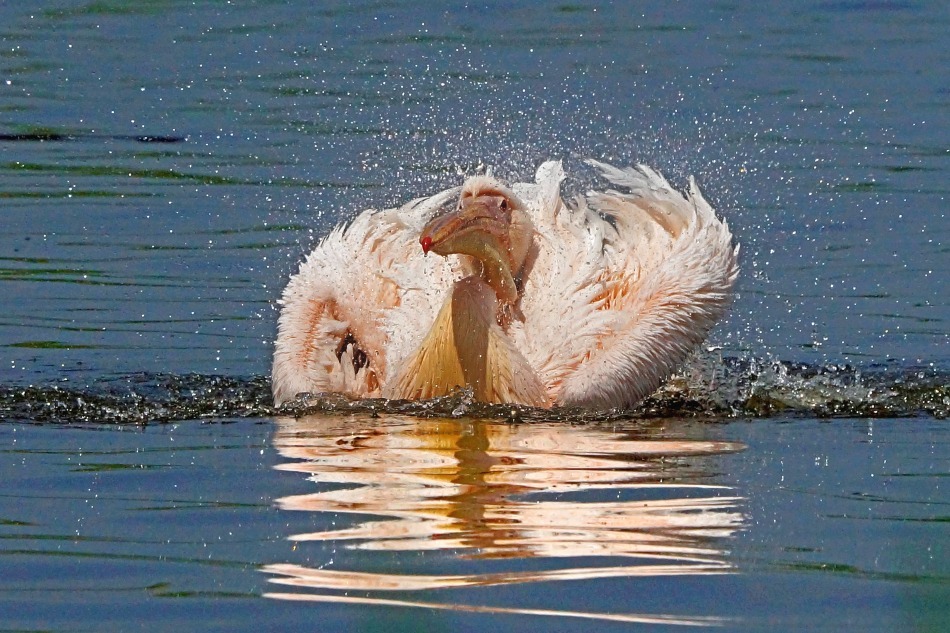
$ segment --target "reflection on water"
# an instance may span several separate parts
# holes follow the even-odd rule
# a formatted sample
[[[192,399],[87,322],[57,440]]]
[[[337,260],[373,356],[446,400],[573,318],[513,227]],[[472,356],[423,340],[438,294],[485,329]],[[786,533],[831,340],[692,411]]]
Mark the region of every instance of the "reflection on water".
[[[691,438],[664,432],[661,421],[621,431],[606,427],[545,424],[507,424],[500,421],[356,416],[348,418],[312,416],[279,419],[274,445],[289,461],[278,466],[282,470],[303,473],[318,485],[319,491],[279,499],[281,509],[325,513],[347,518],[342,527],[290,536],[302,548],[309,542],[340,542],[350,551],[413,554],[412,565],[419,565],[419,552],[439,552],[439,570],[444,570],[448,555],[453,573],[372,572],[275,564],[264,567],[272,582],[296,588],[297,593],[271,593],[272,598],[552,615],[673,624],[711,624],[717,618],[662,615],[584,613],[561,610],[479,606],[377,597],[376,592],[406,592],[547,582],[729,573],[733,568],[726,556],[727,539],[743,526],[742,499],[734,489],[711,482],[703,457],[741,450],[736,443]],[[366,592],[365,598],[339,594],[352,591]]]

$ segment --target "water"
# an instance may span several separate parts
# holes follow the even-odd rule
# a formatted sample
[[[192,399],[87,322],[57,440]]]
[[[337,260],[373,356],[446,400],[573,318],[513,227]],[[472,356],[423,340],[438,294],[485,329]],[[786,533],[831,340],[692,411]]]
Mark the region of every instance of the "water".
[[[225,418],[141,427],[71,427],[10,423],[3,425],[3,580],[0,584],[0,612],[7,630],[194,629],[291,629],[319,622],[322,630],[376,629],[399,630],[459,629],[618,630],[633,623],[664,629],[689,625],[755,630],[944,630],[947,620],[948,425],[936,420],[737,421],[725,423],[668,419],[577,424],[383,416],[333,415],[257,420]]]
[[[459,629],[718,626],[730,630],[943,630],[949,620],[946,533],[950,336],[947,282],[950,11],[943,3],[683,3],[635,11],[622,4],[431,4],[137,3],[118,1],[0,7],[0,291],[0,424],[4,494],[0,507],[0,629],[61,630],[208,628],[301,628]],[[304,255],[332,225],[357,213],[457,184],[463,174],[488,164],[502,177],[525,179],[544,158],[563,158],[578,192],[594,183],[582,160],[591,156],[619,163],[650,162],[680,186],[693,173],[742,243],[743,270],[733,310],[682,376],[635,412],[548,414],[472,405],[464,394],[426,405],[315,399],[292,411],[272,409],[267,381],[279,290]]]

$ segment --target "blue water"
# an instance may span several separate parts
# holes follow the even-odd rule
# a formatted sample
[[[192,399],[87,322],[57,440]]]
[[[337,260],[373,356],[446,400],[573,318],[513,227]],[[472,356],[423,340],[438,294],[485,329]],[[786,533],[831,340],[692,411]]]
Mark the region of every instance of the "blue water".
[[[112,0],[0,6],[0,426],[4,490],[0,506],[0,629],[69,630],[275,627],[426,629],[648,627],[651,613],[742,630],[944,630],[947,622],[946,492],[950,298],[946,282],[950,153],[950,7],[940,2],[674,3],[633,8],[625,3],[292,3],[134,2]],[[323,233],[365,208],[390,206],[458,183],[462,175],[489,164],[504,178],[526,179],[545,158],[565,160],[569,194],[594,185],[584,158],[651,163],[681,187],[693,173],[742,246],[742,272],[733,309],[686,372],[686,404],[668,393],[638,412],[535,420],[458,405],[393,412],[329,401],[304,429],[270,408],[267,383],[279,290]],[[553,514],[616,512],[621,535],[652,533],[625,502],[735,498],[711,514],[729,524],[690,541],[726,573],[654,574],[664,558],[635,559],[633,576],[626,555],[594,556],[536,527],[511,535],[510,558],[494,559],[484,536],[503,541],[495,514],[464,529],[465,547],[440,548],[409,540],[403,550],[380,550],[386,503],[359,517],[317,496],[309,509],[287,509],[286,498],[356,489],[352,501],[425,499],[407,480],[457,501],[439,509],[458,519],[491,510],[525,519],[520,478],[530,476],[535,501],[568,494]],[[362,604],[277,600],[281,564],[371,574],[347,579],[350,597],[403,602]],[[386,575],[498,576],[506,583],[477,588],[386,591],[368,588]],[[510,583],[521,572],[621,567],[621,576]],[[325,575],[297,593],[340,596],[342,579]],[[639,440],[682,442],[640,465]],[[626,623],[568,617],[563,612],[637,615]],[[337,454],[364,436],[389,448]],[[396,519],[429,525],[424,502]],[[346,529],[370,530],[359,548],[333,532]],[[396,481],[374,463],[406,459]],[[610,542],[609,533],[572,535],[570,543]],[[455,538],[453,523],[430,534],[430,545]],[[445,422],[438,434],[419,428],[434,418]],[[287,449],[288,433],[311,452]],[[498,466],[532,462],[526,474]],[[321,540],[292,540],[319,531]]]
[[[485,422],[352,417],[273,421],[223,420],[209,424],[190,422],[132,430],[4,424],[0,473],[3,477],[0,610],[5,630],[202,629],[229,630],[320,628],[325,631],[383,627],[388,630],[453,629],[620,630],[634,623],[605,621],[602,616],[673,617],[732,630],[944,630],[947,620],[948,551],[946,545],[948,428],[940,421],[842,419],[835,422],[629,423],[606,425],[527,425],[521,428]],[[436,576],[435,588],[380,590],[381,577],[396,583]],[[426,605],[333,604],[338,597],[410,601]],[[268,582],[304,571],[314,575],[294,587]],[[575,574],[559,581],[518,577],[547,571]],[[438,587],[461,575],[478,582],[474,586]],[[459,605],[491,609],[483,614],[461,611]],[[525,609],[548,609],[545,615],[520,613]]]

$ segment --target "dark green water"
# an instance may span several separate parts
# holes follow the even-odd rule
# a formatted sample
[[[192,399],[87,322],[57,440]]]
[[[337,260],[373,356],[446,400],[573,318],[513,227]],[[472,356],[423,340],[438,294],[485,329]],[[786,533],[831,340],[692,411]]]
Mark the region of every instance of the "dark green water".
[[[944,631],[950,622],[948,539],[950,307],[946,280],[950,154],[950,9],[941,2],[682,3],[633,9],[624,3],[297,3],[113,2],[6,3],[0,9],[0,429],[0,630],[463,630],[717,627],[725,630]],[[575,192],[593,184],[583,158],[652,163],[680,186],[693,173],[742,243],[743,270],[733,310],[683,376],[635,412],[541,414],[470,406],[464,396],[426,405],[312,400],[310,409],[274,410],[267,380],[279,292],[304,255],[331,226],[365,208],[389,206],[452,185],[483,164],[503,177],[524,179],[551,157],[564,159]]]

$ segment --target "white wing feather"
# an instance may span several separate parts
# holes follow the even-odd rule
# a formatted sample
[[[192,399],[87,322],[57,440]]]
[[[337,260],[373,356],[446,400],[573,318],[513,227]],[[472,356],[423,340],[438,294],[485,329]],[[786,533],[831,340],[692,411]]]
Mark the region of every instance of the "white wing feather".
[[[612,183],[628,188],[630,193],[609,192],[588,194],[588,204],[613,220],[616,240],[604,240],[601,281],[610,298],[591,307],[604,314],[601,320],[588,320],[584,333],[596,342],[583,356],[575,357],[555,397],[560,404],[594,407],[629,406],[653,392],[707,335],[727,307],[738,271],[737,256],[727,224],[720,221],[691,178],[689,194],[685,196],[672,188],[660,174],[645,166],[621,170],[591,160]]]
[[[282,296],[272,374],[275,402],[282,403],[303,392],[320,393],[327,392],[344,393],[357,397],[375,397],[397,367],[421,341],[426,331],[418,324],[432,321],[454,278],[451,263],[440,257],[422,257],[417,238],[422,226],[441,206],[458,195],[457,186],[428,198],[416,199],[397,209],[364,211],[347,226],[338,226],[322,240],[291,279]],[[371,371],[355,372],[355,346],[338,349],[347,332],[373,355],[369,360]]]

